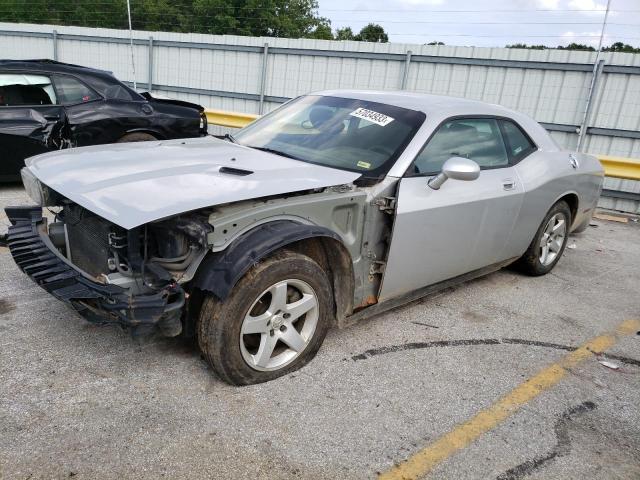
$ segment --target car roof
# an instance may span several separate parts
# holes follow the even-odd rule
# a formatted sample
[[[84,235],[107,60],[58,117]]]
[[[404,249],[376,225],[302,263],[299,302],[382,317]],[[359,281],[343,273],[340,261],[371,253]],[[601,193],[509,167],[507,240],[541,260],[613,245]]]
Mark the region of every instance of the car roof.
[[[536,120],[525,114],[499,105],[463,98],[406,91],[387,91],[373,90],[338,89],[334,90],[326,90],[312,93],[312,95],[333,96],[381,103],[422,112],[428,117],[440,121],[450,117],[471,115],[478,116],[506,117],[516,121],[532,138],[539,147],[557,150],[558,147],[548,133]]]
[[[480,114],[512,116],[518,116],[523,114],[498,105],[491,104],[480,101],[462,98],[406,91],[389,91],[369,90],[341,89],[339,90],[327,90],[313,93],[318,95],[350,98],[387,104],[399,107],[423,112],[428,115],[445,111],[451,115],[455,115],[458,110],[462,114]]]
[[[46,59],[20,60],[10,60],[0,60],[0,68],[27,70],[56,72],[61,73],[72,73],[84,75],[91,74],[102,76],[112,76],[112,72],[88,67],[60,62],[54,60]]]
[[[126,89],[132,96],[137,96],[141,98],[139,94],[117,79],[111,72],[94,68],[71,64],[45,59],[38,60],[0,60],[0,72],[3,70],[26,72],[50,74],[68,74],[73,75],[78,78],[97,91],[104,95],[107,87],[114,85],[119,85]]]

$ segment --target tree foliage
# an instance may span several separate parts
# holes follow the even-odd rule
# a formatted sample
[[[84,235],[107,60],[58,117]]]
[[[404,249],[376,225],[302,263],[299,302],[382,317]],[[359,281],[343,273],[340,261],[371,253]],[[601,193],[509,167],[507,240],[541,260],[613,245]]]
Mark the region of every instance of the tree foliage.
[[[330,20],[318,15],[318,0],[131,0],[132,27],[137,30],[275,37],[327,39],[375,42],[388,42],[388,35],[380,24],[369,23],[356,34],[351,27],[338,28],[333,34]],[[0,0],[0,21],[15,23],[27,23],[82,26],[121,29],[128,28],[127,0]],[[612,52],[640,53],[640,48],[620,42],[616,42],[602,50]],[[593,46],[576,43],[571,43],[556,49],[595,51]],[[507,44],[505,48],[543,49],[554,48],[543,45],[528,45],[524,43]],[[445,45],[438,41],[432,41],[427,45]]]
[[[351,27],[343,27],[345,28],[340,28],[336,30],[335,39],[338,40],[355,40],[356,35],[352,31]]]
[[[346,27],[337,29],[334,38],[336,40],[366,41],[371,42],[380,42],[384,43],[388,42],[388,36],[383,27],[377,24],[369,24],[362,28],[358,34],[354,34],[351,27]]]
[[[550,48],[544,45],[528,45],[524,43],[516,43],[514,44],[509,44],[504,48],[510,48],[529,49],[533,49],[540,50],[546,49]]]
[[[570,43],[566,46],[558,46],[557,49],[562,50],[574,50],[591,51],[595,51],[595,47],[589,46],[585,44],[580,44],[573,42],[571,43]]]
[[[131,0],[131,12],[133,28],[138,30],[167,31],[190,33],[223,34],[299,38],[333,38],[329,20],[317,15],[318,0]],[[126,0],[30,0],[26,1],[0,0],[0,17],[3,21],[21,23],[42,23],[109,28],[128,28]]]
[[[617,52],[634,53],[640,53],[640,48],[634,47],[628,44],[621,42],[616,42],[611,45],[607,47],[603,48],[603,51]]]
[[[372,42],[379,42],[384,43],[388,42],[388,36],[383,27],[377,24],[370,23],[362,28],[360,32],[353,40]]]
[[[622,42],[616,42],[611,45],[603,47],[602,51],[615,52],[636,53],[640,53],[640,49],[624,43]],[[597,50],[592,46],[573,42],[565,46],[560,46],[554,47],[560,50],[570,50],[593,51]],[[554,48],[543,45],[528,45],[524,43],[516,43],[514,44],[506,45],[507,48],[535,49],[540,50]]]
[[[318,0],[131,0],[132,27],[137,30],[275,37],[351,40],[387,42],[389,37],[381,25],[369,24],[355,35],[350,27],[338,29],[334,37],[329,20],[318,15]],[[0,0],[0,21],[19,23],[39,23],[121,29],[128,28],[127,0]]]

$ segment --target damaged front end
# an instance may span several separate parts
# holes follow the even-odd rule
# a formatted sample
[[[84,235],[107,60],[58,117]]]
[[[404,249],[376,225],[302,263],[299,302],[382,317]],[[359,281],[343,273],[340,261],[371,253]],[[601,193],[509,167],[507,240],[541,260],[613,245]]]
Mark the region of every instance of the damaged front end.
[[[29,157],[47,152],[71,147],[69,124],[63,108],[59,106],[43,106],[38,109],[32,108],[25,108],[5,107],[0,118],[0,144],[2,151],[0,158],[0,181],[12,181],[19,178],[19,173],[24,164],[24,159]]]
[[[207,224],[194,215],[161,221],[126,230],[63,198],[63,208],[58,208],[53,223],[43,216],[41,207],[9,207],[5,209],[11,224],[7,236],[7,243],[17,265],[37,283],[57,298],[68,303],[89,321],[101,324],[112,323],[131,328],[134,334],[149,333],[157,329],[164,336],[175,336],[181,333],[186,294],[181,285],[192,278],[198,265],[206,253]],[[55,192],[49,192],[47,198],[55,197]]]

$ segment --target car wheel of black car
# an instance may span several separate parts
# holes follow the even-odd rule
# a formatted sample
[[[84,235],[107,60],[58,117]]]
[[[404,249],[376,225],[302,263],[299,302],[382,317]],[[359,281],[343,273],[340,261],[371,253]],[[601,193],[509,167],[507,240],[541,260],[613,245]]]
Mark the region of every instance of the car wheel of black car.
[[[559,260],[563,253],[568,240],[571,221],[571,212],[568,205],[565,201],[559,201],[548,212],[536,233],[534,238],[524,255],[516,262],[515,267],[527,274],[534,276],[544,275],[552,270]]]
[[[284,250],[260,262],[249,270],[235,286],[228,298],[223,302],[211,295],[204,299],[199,318],[198,337],[200,348],[215,371],[226,382],[237,385],[246,385],[269,381],[300,368],[313,358],[323,342],[331,321],[333,309],[330,283],[325,272],[315,261],[304,255]]]
[[[157,138],[150,134],[142,132],[134,132],[126,134],[117,141],[117,143],[139,142],[148,141],[156,141]]]

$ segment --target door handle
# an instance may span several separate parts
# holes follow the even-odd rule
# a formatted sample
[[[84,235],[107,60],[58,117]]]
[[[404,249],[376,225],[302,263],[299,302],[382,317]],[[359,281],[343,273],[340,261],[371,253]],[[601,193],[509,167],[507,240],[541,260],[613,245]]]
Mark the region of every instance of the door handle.
[[[511,190],[515,189],[516,185],[516,184],[515,180],[511,179],[507,179],[502,181],[503,189],[508,191]]]

